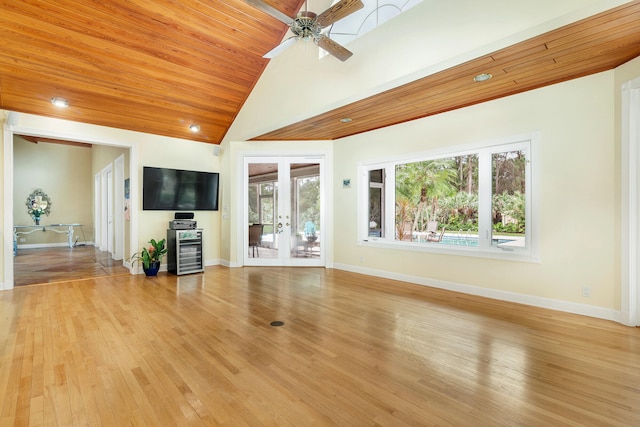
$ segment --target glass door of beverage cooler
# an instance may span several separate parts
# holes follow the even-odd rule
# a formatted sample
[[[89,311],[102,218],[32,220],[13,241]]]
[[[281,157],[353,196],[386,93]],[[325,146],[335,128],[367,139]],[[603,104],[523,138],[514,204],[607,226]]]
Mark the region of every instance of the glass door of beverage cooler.
[[[167,232],[167,249],[168,263],[167,268],[169,272],[178,275],[204,271],[204,267],[202,249],[202,229],[180,230],[169,229]]]

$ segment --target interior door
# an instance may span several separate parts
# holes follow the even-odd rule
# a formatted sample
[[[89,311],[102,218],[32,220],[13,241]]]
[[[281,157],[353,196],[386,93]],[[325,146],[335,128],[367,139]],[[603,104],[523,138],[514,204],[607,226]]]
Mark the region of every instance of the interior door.
[[[101,173],[99,172],[94,175],[94,246],[98,248],[102,248],[102,238],[101,209],[102,192],[101,185]]]
[[[323,158],[292,157],[288,158],[246,157],[244,166],[245,188],[244,243],[244,265],[325,266],[323,222]]]
[[[113,196],[114,214],[113,218],[114,230],[114,241],[113,260],[122,260],[124,256],[125,221],[124,216],[125,209],[124,204],[125,202],[124,155],[120,155],[114,162],[114,181]]]
[[[110,239],[112,236],[112,229],[110,225],[112,218],[110,213],[112,197],[110,193],[112,189],[111,181],[112,177],[112,166],[110,164],[102,169],[101,174],[101,216],[100,220],[101,238],[100,250],[112,252],[112,242]]]
[[[114,211],[113,206],[113,185],[112,170],[109,170],[106,177],[107,191],[106,195],[107,199],[107,221],[106,225],[107,229],[107,251],[113,255],[114,250],[113,246],[114,242],[113,211]]]

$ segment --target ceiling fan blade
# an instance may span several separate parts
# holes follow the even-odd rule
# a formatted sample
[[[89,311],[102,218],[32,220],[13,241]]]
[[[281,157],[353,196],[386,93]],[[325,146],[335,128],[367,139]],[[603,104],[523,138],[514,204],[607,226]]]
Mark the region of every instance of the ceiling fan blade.
[[[261,0],[243,0],[248,4],[262,11],[275,18],[288,25],[292,23],[294,20],[293,18],[289,17],[277,9],[264,2]]]
[[[364,7],[364,5],[361,0],[343,0],[329,8],[317,16],[316,21],[322,28],[332,24]]]
[[[300,38],[297,36],[292,36],[283,41],[283,42],[264,55],[263,54],[263,58],[267,58],[269,59],[273,58],[285,50],[290,46],[296,42]]]
[[[324,35],[320,35],[315,41],[317,45],[335,57],[344,62],[354,54],[341,45],[332,40],[328,37]]]

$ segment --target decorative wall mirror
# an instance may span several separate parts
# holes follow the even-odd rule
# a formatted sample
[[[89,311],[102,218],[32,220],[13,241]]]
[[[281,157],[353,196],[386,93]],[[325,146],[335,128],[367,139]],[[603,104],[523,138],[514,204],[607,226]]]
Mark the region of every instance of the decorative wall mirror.
[[[39,225],[41,216],[50,214],[51,202],[50,197],[39,188],[31,193],[28,197],[26,202],[27,210],[28,214],[30,214],[36,225]]]

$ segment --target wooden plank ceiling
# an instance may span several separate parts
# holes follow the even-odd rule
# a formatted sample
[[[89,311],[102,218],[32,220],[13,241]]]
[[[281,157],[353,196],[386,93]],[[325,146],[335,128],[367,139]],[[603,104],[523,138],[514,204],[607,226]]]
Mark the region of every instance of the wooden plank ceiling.
[[[332,140],[440,113],[612,69],[640,55],[640,1],[634,1],[619,7],[566,26],[407,84],[253,138],[255,140]],[[474,77],[482,73],[492,74],[492,79],[482,82],[475,82]],[[340,121],[346,118],[351,119],[347,124]]]
[[[286,25],[240,0],[209,1],[205,0],[165,1],[138,0],[116,1],[90,0],[0,0],[0,109],[10,110],[217,144],[221,141],[267,64],[261,56],[280,42],[287,29]],[[258,136],[253,140],[332,140],[494,99],[614,68],[640,55],[640,0],[636,0],[611,10],[405,85]],[[301,0],[269,0],[270,5],[291,16],[303,5]],[[49,101],[54,95],[70,99],[71,107],[56,110]],[[479,73],[491,73],[494,78],[482,83],[473,82],[473,77]],[[202,130],[196,134],[188,130],[190,123],[198,123]],[[348,124],[340,122],[345,117],[352,119]]]
[[[261,56],[278,44],[288,29],[286,25],[241,0],[158,0],[0,0],[0,109],[10,110],[156,134],[215,143],[221,140],[269,61]],[[270,0],[272,6],[293,17],[304,0]],[[67,98],[71,105],[63,110],[54,108],[50,101],[55,96]],[[202,127],[198,134],[191,133],[188,126],[193,123]]]

